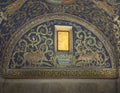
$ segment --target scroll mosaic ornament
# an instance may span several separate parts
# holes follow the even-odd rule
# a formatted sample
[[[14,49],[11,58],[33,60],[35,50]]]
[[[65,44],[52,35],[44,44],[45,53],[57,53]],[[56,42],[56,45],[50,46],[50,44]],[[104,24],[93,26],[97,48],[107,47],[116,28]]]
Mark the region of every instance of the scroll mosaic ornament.
[[[42,23],[36,26],[30,30],[25,33],[18,42],[14,48],[13,52],[12,53],[11,59],[9,63],[9,69],[13,69],[32,68],[74,68],[110,68],[112,67],[111,63],[112,64],[108,53],[105,47],[101,41],[96,36],[96,35],[81,25],[78,24],[70,21],[60,20],[55,19],[57,20],[53,20],[46,22]],[[65,52],[58,53],[56,54],[54,50],[55,49],[54,44],[55,44],[54,31],[55,31],[54,27],[55,25],[59,25],[72,26],[72,37],[70,38],[73,38],[73,52],[71,53],[63,53]]]
[[[99,39],[92,33],[88,30],[84,28],[80,28],[79,30],[75,32],[75,44],[74,42],[75,48],[75,55],[76,61],[75,66],[80,67],[111,67],[110,60],[109,56],[105,48]]]
[[[14,68],[18,67],[16,68],[27,67],[50,67],[54,64],[52,64],[53,48],[54,50],[53,43],[53,33],[54,32],[50,31],[50,27],[49,29],[46,24],[42,24],[32,29],[25,34],[17,44],[14,50],[14,51],[11,62],[10,67],[10,68]]]

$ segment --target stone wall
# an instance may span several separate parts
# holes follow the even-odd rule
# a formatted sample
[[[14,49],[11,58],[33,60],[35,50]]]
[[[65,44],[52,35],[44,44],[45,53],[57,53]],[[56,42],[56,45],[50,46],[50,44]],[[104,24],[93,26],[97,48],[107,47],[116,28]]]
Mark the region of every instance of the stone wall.
[[[2,92],[0,93],[117,93],[117,88],[116,80],[109,80],[103,79],[105,80],[101,79],[102,80],[98,79],[80,79],[76,80],[72,79],[56,79],[58,80],[54,79],[35,79],[37,80],[33,79],[16,79],[12,80],[10,79],[6,79],[4,82],[4,84],[2,88]],[[118,92],[119,93],[119,90]]]

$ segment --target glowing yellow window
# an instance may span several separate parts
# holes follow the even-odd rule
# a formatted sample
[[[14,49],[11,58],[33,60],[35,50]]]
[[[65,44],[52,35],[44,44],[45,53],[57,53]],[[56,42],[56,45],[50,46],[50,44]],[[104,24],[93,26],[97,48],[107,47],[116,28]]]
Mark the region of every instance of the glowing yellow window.
[[[57,46],[58,51],[69,51],[69,32],[67,31],[58,31],[57,36],[57,41],[58,39]]]
[[[72,52],[73,48],[72,40],[73,42],[72,37],[72,26],[56,25],[55,26],[55,52],[63,52],[61,51],[66,52]]]

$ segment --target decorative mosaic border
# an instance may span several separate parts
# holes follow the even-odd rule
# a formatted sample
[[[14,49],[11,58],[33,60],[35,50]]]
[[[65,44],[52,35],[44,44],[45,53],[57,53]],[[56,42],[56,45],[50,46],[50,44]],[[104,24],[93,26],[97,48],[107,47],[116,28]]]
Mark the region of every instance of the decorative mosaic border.
[[[20,78],[25,79],[23,78],[38,79],[36,78],[45,79],[63,79],[61,78],[68,79],[78,79],[82,78],[87,79],[113,79],[117,78],[117,70],[115,69],[106,69],[90,70],[85,70],[69,69],[31,69],[33,70],[28,69],[24,69],[20,70],[21,69],[16,69],[14,70],[10,69],[5,73],[3,75],[4,78],[9,78],[13,79],[15,78],[19,79]]]

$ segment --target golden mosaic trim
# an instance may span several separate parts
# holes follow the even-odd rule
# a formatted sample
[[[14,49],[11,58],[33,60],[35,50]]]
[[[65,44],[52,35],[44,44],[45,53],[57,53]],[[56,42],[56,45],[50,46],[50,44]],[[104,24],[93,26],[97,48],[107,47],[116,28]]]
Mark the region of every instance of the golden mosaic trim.
[[[117,78],[116,69],[107,69],[91,70],[85,70],[69,69],[38,69],[34,70],[26,69],[21,70],[18,69],[14,70],[9,70],[5,73],[4,73],[3,77],[6,78],[13,78],[11,79],[16,78],[21,78],[25,79],[23,78],[38,79],[36,78],[45,79],[63,79],[61,78],[68,79],[78,79],[82,78],[86,79],[84,78],[89,79],[112,79]]]

